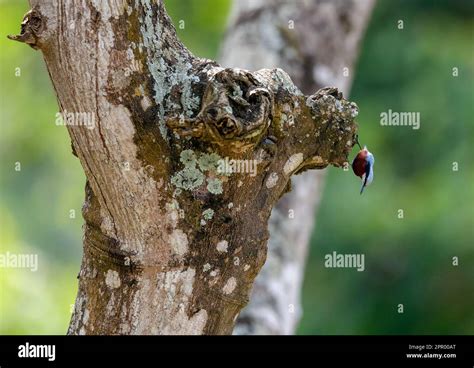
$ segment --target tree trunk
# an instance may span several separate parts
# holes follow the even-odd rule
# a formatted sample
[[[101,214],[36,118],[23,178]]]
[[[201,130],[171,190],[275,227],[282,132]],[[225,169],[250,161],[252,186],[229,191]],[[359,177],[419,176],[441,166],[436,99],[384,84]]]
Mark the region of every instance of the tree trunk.
[[[241,308],[246,305],[255,278],[265,262],[271,209],[288,189],[291,175],[310,169],[322,169],[328,165],[343,166],[354,143],[356,105],[344,99],[336,88],[325,88],[309,96],[303,95],[282,69],[265,69],[254,72],[238,69],[224,69],[212,61],[194,57],[180,42],[161,1],[143,0],[88,1],[84,0],[30,0],[32,10],[25,16],[20,35],[10,37],[42,51],[72,141],[73,151],[79,159],[87,176],[84,216],[84,252],[79,279],[79,290],[68,334],[230,334]]]
[[[239,66],[251,70],[256,70],[263,67],[278,67],[284,69],[305,94],[327,85],[334,85],[345,94],[349,93],[359,44],[369,19],[375,0],[315,0],[305,1],[283,0],[239,0],[234,3],[226,37],[221,51],[220,62],[227,67]],[[284,196],[273,209],[269,222],[270,230],[267,260],[255,282],[249,305],[243,310],[238,319],[234,334],[294,334],[302,312],[300,297],[309,242],[315,220],[315,214],[321,197],[325,171],[319,170],[306,172],[293,178],[292,191]]]

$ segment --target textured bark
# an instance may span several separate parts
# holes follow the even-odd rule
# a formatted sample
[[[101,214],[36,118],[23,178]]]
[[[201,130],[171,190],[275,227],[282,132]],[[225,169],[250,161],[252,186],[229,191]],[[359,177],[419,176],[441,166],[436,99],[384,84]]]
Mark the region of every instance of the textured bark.
[[[284,69],[290,76],[295,84],[305,93],[310,93],[326,85],[334,85],[345,94],[349,94],[359,43],[369,19],[375,0],[241,0],[235,1],[220,58],[222,65],[229,67],[239,66],[253,71],[263,67],[278,67]],[[292,191],[284,196],[273,209],[270,219],[270,233],[268,257],[264,267],[255,282],[249,305],[243,310],[238,319],[234,334],[294,334],[302,312],[300,297],[309,242],[315,220],[315,214],[322,192],[325,171],[307,171],[293,178]]]
[[[288,189],[291,176],[309,169],[343,165],[354,143],[356,104],[346,101],[335,88],[325,88],[309,96],[303,95],[282,69],[265,69],[254,72],[238,69],[224,69],[212,61],[194,57],[180,42],[160,0],[126,0],[30,0],[32,9],[25,17],[20,35],[10,37],[42,51],[62,113],[90,113],[94,118],[94,125],[71,124],[67,125],[73,148],[83,167],[87,178],[84,217],[84,253],[79,278],[79,290],[68,334],[230,334],[241,308],[247,303],[254,280],[265,261],[268,236],[268,220],[273,206]],[[226,159],[258,164],[256,174],[220,172],[217,165]]]

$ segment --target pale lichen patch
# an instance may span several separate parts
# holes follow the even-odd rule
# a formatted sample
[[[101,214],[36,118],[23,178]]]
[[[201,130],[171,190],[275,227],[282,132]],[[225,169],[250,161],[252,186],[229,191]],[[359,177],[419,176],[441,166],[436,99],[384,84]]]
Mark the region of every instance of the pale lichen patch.
[[[214,178],[212,178],[207,180],[208,183],[207,186],[208,191],[213,194],[222,194],[223,192],[222,182],[220,179]]]
[[[293,154],[287,161],[284,166],[283,170],[286,175],[288,175],[295,171],[301,164],[302,163],[304,158],[303,153],[296,153],[298,154]]]
[[[147,62],[149,72],[154,81],[153,86],[155,103],[159,106],[159,129],[164,139],[167,139],[167,130],[164,122],[165,106],[174,106],[178,104],[175,101],[170,99],[172,89],[177,85],[181,85],[181,96],[179,102],[185,115],[188,117],[192,115],[195,110],[199,108],[200,102],[200,96],[192,93],[192,85],[199,82],[199,77],[191,73],[192,65],[189,61],[189,54],[166,46],[166,42],[171,36],[168,29],[162,27],[161,22],[154,21],[151,2],[146,0],[139,0],[144,9],[144,16],[141,21],[140,30],[142,37],[143,45],[147,51]],[[169,62],[173,59],[173,63]]]
[[[314,156],[313,155],[312,160],[315,164],[324,164],[325,162],[322,157],[318,156]]]
[[[151,105],[152,107],[152,102],[149,98],[148,96],[144,95],[141,100],[140,103],[143,110],[146,111]]]
[[[170,203],[166,203],[166,215],[168,220],[172,227],[176,227],[178,223],[180,215],[179,214],[180,208],[179,204],[176,200],[172,200]]]
[[[210,154],[205,153],[200,156],[200,157],[198,161],[199,166],[202,171],[206,171],[217,172],[219,162],[221,158],[218,154],[214,153],[210,153]]]
[[[111,270],[109,269],[106,274],[105,282],[108,288],[112,289],[116,289],[120,287],[121,285],[121,281],[118,272],[114,270]]]
[[[189,150],[183,150],[180,154],[180,160],[185,166],[186,167],[195,167],[197,160],[196,156],[194,152],[194,151],[187,149]]]
[[[180,229],[174,229],[170,236],[170,245],[175,254],[181,257],[187,253],[188,249],[188,239],[186,234]]]
[[[132,309],[128,311],[128,315],[132,315],[132,329],[122,330],[121,333],[134,334],[154,334],[158,333],[168,335],[186,335],[190,334],[197,335],[202,334],[207,322],[208,316],[206,309],[200,309],[190,316],[188,310],[192,302],[196,272],[194,268],[188,268],[184,270],[176,270],[159,273],[151,279],[147,280],[142,283],[138,293],[134,295],[134,299],[132,303]],[[141,303],[142,299],[147,302]]]
[[[90,314],[88,309],[86,308],[84,312],[83,319],[83,321],[82,321],[84,325],[88,325],[87,324],[89,320],[89,316]]]
[[[180,161],[184,166],[184,168],[173,175],[171,179],[171,182],[176,188],[186,190],[195,190],[202,186],[206,182],[206,187],[209,192],[213,194],[223,194],[223,181],[220,179],[213,176],[217,171],[218,162],[221,160],[220,156],[214,153],[209,154],[196,152],[188,149],[181,152],[180,157]]]
[[[223,240],[218,242],[216,248],[219,253],[223,253],[227,252],[228,248],[228,242],[225,240]]]
[[[203,173],[198,169],[194,167],[188,166],[183,169],[175,174],[171,179],[171,183],[177,187],[186,190],[192,190],[197,188],[203,184],[205,177]]]
[[[236,281],[235,277],[232,277],[228,279],[222,290],[226,295],[231,294],[235,289],[237,285],[237,281]]]
[[[279,177],[278,179],[278,175],[276,172],[272,172],[274,173],[271,173],[266,181],[266,187],[269,189],[273,188],[277,184]]]
[[[214,214],[214,210],[210,208],[208,209],[206,209],[202,214],[204,219],[207,220],[211,220],[213,218]]]

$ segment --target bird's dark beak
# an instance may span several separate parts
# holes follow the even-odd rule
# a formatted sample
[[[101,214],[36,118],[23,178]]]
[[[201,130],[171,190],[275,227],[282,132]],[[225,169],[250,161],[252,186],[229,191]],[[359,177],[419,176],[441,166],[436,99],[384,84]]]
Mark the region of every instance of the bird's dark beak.
[[[355,141],[358,146],[359,146],[360,150],[362,150],[362,148],[359,142],[358,136],[356,133],[355,137]]]

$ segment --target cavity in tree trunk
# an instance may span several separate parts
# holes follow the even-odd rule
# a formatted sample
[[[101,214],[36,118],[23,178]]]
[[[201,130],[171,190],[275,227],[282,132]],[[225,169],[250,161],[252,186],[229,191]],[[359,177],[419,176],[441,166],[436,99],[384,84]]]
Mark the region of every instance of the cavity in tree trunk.
[[[31,10],[25,17],[20,35],[10,37],[42,51],[62,113],[90,114],[94,124],[71,124],[67,126],[73,148],[83,167],[87,178],[84,207],[84,252],[79,279],[79,290],[68,334],[230,334],[241,309],[247,304],[254,280],[265,261],[268,236],[268,221],[272,208],[283,194],[290,190],[291,176],[309,169],[321,169],[329,165],[342,166],[354,144],[356,105],[344,99],[336,88],[324,88],[309,96],[303,95],[282,69],[264,69],[253,72],[236,68],[222,68],[215,62],[193,56],[179,40],[161,1],[142,0],[92,1],[30,0]]]

